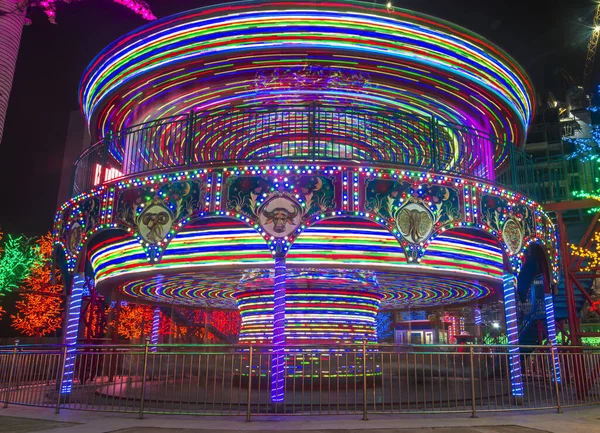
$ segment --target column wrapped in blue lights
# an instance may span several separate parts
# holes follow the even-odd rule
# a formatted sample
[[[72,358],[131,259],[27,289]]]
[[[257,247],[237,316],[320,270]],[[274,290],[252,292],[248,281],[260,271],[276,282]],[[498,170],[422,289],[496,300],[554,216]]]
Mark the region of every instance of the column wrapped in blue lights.
[[[154,311],[151,338],[150,340],[151,346],[149,350],[154,352],[157,351],[157,345],[159,341],[159,335],[160,313],[160,308],[155,306]]]
[[[556,347],[557,345],[556,327],[555,320],[555,314],[553,302],[553,297],[551,293],[544,295],[545,310],[547,329],[548,336],[548,340],[552,347]],[[556,380],[559,384],[561,381],[561,373],[560,369],[559,356],[557,351],[555,349],[554,353],[554,357],[553,361],[555,365],[556,373]]]
[[[66,318],[67,325],[63,343],[67,346],[64,362],[64,372],[62,380],[61,391],[62,395],[71,393],[74,374],[76,351],[76,344],[78,335],[84,285],[85,285],[85,277],[83,273],[73,275],[71,294],[68,303],[68,308]]]
[[[286,339],[285,331],[286,291],[286,266],[284,257],[275,257],[274,287],[274,298],[273,335],[273,350],[271,386],[271,402],[276,403],[283,402],[284,398],[285,370],[285,352],[284,354]]]
[[[520,358],[518,344],[519,344],[518,333],[517,313],[516,306],[516,298],[517,280],[515,275],[511,273],[505,273],[503,277],[504,305],[505,309],[506,329],[508,344],[513,346],[509,348],[511,384],[512,396],[523,396],[524,392],[523,388]]]

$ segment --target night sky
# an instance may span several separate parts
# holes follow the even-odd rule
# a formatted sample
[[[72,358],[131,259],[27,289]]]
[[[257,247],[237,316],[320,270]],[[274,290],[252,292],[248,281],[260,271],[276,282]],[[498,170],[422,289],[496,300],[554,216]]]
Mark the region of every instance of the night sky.
[[[51,229],[55,209],[69,112],[78,108],[77,93],[80,78],[86,66],[106,45],[127,32],[146,23],[138,16],[109,0],[83,0],[69,4],[58,4],[58,25],[51,25],[42,13],[36,10],[29,14],[34,24],[24,29],[4,135],[0,148],[0,224],[6,233],[24,233],[30,236],[37,236]],[[394,6],[415,10],[452,21],[482,35],[503,48],[523,66],[532,79],[539,95],[538,101],[545,103],[549,90],[561,99],[568,86],[558,71],[564,67],[575,79],[581,79],[595,6],[592,0],[547,1],[531,0],[509,0],[497,2],[474,0],[394,0]],[[158,18],[177,12],[214,3],[200,0],[147,0]],[[595,75],[600,75],[599,67]]]

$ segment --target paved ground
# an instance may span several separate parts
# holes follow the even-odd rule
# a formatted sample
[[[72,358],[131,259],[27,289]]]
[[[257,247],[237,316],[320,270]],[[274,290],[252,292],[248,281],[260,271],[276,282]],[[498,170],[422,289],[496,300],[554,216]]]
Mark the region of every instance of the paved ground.
[[[600,433],[600,406],[581,409],[567,409],[561,414],[550,411],[489,413],[480,413],[479,418],[473,419],[464,414],[424,415],[371,415],[369,421],[362,421],[358,416],[325,416],[255,417],[252,422],[246,423],[244,417],[207,417],[147,415],[145,419],[139,420],[134,415],[66,410],[55,416],[52,409],[12,406],[6,409],[0,409],[0,432],[21,433],[39,432],[62,433],[238,433],[246,432],[277,433],[294,433],[305,431],[312,433],[358,433],[362,430],[374,433]]]
[[[41,432],[50,431],[53,429],[65,427],[70,427],[75,425],[74,423],[50,421],[44,420],[23,418],[4,416],[0,416],[0,432],[21,433]]]
[[[462,427],[440,428],[422,428],[400,429],[372,429],[367,431],[370,433],[543,433],[539,430],[531,429],[518,426],[493,426],[489,427],[478,427],[466,428]],[[130,429],[120,430],[118,433],[173,433],[177,432],[186,433],[207,433],[207,430],[191,429],[178,430],[174,429],[150,428],[143,429],[139,428],[134,428]],[[319,430],[318,433],[351,433],[364,431],[366,430]],[[302,430],[293,430],[286,433],[298,433],[303,432]],[[218,433],[238,433],[235,431],[221,431]],[[267,431],[262,433],[277,433],[280,431]]]
[[[543,433],[539,430],[516,426],[485,426],[483,427],[468,427],[432,428],[389,429],[371,429],[367,431],[370,433]],[[132,428],[118,431],[118,433],[174,433],[178,432],[183,433],[207,433],[207,430],[191,429],[178,430],[174,429],[150,428],[143,429],[141,428]],[[311,433],[351,433],[364,431],[366,430],[319,430]],[[291,430],[286,433],[303,433],[303,430]],[[219,433],[238,433],[235,431],[226,431],[228,432],[219,431]],[[262,433],[279,433],[279,431],[267,431]]]

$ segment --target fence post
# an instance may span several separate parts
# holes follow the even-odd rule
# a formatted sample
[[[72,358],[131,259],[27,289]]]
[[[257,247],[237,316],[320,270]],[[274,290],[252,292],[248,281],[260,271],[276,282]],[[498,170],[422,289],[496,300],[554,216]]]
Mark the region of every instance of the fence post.
[[[557,366],[555,361],[556,357],[556,349],[553,345],[551,348],[551,362],[553,366],[553,372],[555,388],[556,397],[556,401],[557,413],[561,413],[560,399],[559,390],[558,377],[557,370]]]
[[[8,381],[6,393],[5,395],[4,408],[7,408],[10,398],[10,394],[12,385],[12,381],[14,373],[14,369],[16,360],[17,353],[19,342],[19,340],[15,340],[15,344],[13,349],[13,353],[11,357],[11,361]]]
[[[515,149],[513,144],[511,143],[507,143],[509,148],[509,159],[510,157],[509,165],[511,173],[510,172],[511,178],[511,183],[510,188],[514,190],[519,190],[518,187],[517,182],[518,184],[517,175],[517,161],[515,161]]]
[[[192,155],[193,147],[195,136],[195,112],[191,111],[188,116],[187,125],[187,132],[186,139],[187,141],[185,149],[185,157],[186,161],[184,161],[185,166],[192,166]]]
[[[469,354],[470,362],[470,372],[471,388],[471,392],[472,396],[471,397],[472,413],[471,418],[477,418],[476,411],[475,387],[475,383],[474,360],[474,355],[473,348],[471,345]]]
[[[363,343],[363,348],[362,352],[363,356],[363,372],[362,376],[363,380],[363,416],[362,420],[368,420],[367,403],[367,370],[366,372],[367,367],[366,354],[367,354],[366,347],[367,341],[366,343],[366,339]]]
[[[147,366],[149,350],[149,341],[150,341],[149,337],[146,337],[145,342],[144,352],[143,371],[141,394],[140,402],[139,415],[139,419],[143,419],[144,404],[145,398],[146,381],[147,371]]]
[[[112,138],[112,133],[109,133],[109,139],[107,140],[105,136],[102,141],[103,145],[102,152],[102,157],[100,179],[100,184],[103,185],[106,181],[107,166],[108,154],[108,149],[110,145],[110,141]]]
[[[253,352],[253,348],[251,345],[249,348],[249,365],[248,384],[247,401],[247,405],[246,422],[250,422],[251,418],[251,400],[252,378],[252,372]]]
[[[314,101],[309,107],[309,114],[308,112],[309,120],[309,142],[310,156],[310,160],[314,162],[317,158],[316,157],[317,130],[317,114],[318,110],[317,106]]]
[[[67,346],[65,345],[62,349],[60,366],[59,371],[59,375],[57,378],[56,383],[58,387],[57,394],[57,401],[55,409],[55,414],[59,414],[62,395],[63,380],[64,376],[65,366],[67,354]]]
[[[432,116],[429,124],[430,126],[430,137],[432,153],[431,156],[431,163],[432,167],[430,168],[434,171],[437,171],[436,164],[436,155],[437,149],[436,145],[437,125],[437,119]]]

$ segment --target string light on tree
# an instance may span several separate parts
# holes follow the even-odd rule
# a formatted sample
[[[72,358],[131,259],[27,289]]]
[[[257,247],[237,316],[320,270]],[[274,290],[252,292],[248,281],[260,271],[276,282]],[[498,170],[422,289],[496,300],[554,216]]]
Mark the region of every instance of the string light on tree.
[[[571,154],[567,155],[567,159],[576,159],[581,162],[600,159],[600,125],[589,123],[591,137],[566,137],[562,139],[566,142],[573,144],[575,149]],[[586,109],[592,113],[598,113],[600,110],[600,105],[592,105]],[[598,88],[598,93],[600,96],[600,85]]]
[[[31,271],[34,267],[39,265],[39,247],[31,244],[30,240],[22,236],[16,238],[8,235],[3,247],[3,252],[0,250],[0,294],[5,294],[19,287],[22,281],[26,279],[31,273]]]
[[[57,272],[53,282],[51,263],[53,249],[51,236],[49,232],[37,241],[35,250],[39,256],[30,270],[30,275],[23,281],[22,288],[25,292],[20,295],[20,299],[16,303],[16,314],[11,316],[13,328],[28,336],[39,337],[50,334],[60,328],[62,323],[61,307],[62,301],[62,276]]]

